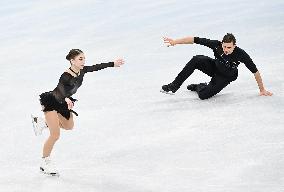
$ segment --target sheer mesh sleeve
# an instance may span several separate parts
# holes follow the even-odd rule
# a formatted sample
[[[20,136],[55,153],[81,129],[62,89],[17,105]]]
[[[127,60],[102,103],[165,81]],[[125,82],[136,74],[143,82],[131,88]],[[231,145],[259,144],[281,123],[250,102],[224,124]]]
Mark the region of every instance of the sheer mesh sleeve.
[[[90,72],[96,71],[104,69],[108,67],[112,67],[114,66],[114,62],[107,62],[109,63],[94,64],[96,65],[88,66],[84,66],[83,70],[84,70],[85,73]]]
[[[61,76],[58,83],[57,87],[53,90],[53,93],[56,99],[61,102],[65,99],[65,97],[71,96],[72,95],[68,95],[67,91],[70,86],[71,86],[69,82],[70,82],[71,76],[71,75],[66,72],[64,72]]]

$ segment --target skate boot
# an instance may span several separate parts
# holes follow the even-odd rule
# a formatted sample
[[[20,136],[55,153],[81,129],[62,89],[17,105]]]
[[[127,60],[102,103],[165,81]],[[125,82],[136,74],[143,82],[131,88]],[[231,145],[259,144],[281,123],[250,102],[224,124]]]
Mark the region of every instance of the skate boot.
[[[199,92],[206,88],[207,84],[208,83],[201,83],[197,85],[196,90],[198,92]]]
[[[171,84],[163,85],[162,88],[160,92],[163,92],[164,93],[173,95],[179,88],[180,87],[173,83],[169,83]]]
[[[53,176],[59,176],[59,174],[51,160],[49,156],[47,157],[42,158],[41,166],[40,167],[40,171],[45,174]]]
[[[187,86],[187,89],[191,91],[196,91],[196,89],[198,84],[191,84]]]
[[[191,84],[187,86],[187,89],[191,91],[197,91],[198,92],[205,88],[207,85],[207,83],[202,83],[198,84]]]
[[[47,128],[47,126],[44,119],[40,117],[36,117],[32,115],[31,115],[33,126],[35,135],[37,136],[42,134],[42,130],[46,128]]]

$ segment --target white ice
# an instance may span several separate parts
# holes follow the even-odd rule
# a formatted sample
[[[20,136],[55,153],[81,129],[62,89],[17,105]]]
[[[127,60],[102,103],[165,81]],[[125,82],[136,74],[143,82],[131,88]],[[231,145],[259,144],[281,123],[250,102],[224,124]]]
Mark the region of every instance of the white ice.
[[[284,1],[280,0],[218,0],[214,1],[206,0],[123,0],[119,1],[111,0],[72,0],[28,1],[12,0],[0,2],[0,57],[1,117],[0,136],[0,192],[36,192],[53,191],[68,192],[72,191],[91,192],[284,192],[284,64]],[[210,49],[197,45],[184,45],[168,48],[163,44],[162,36],[177,38],[191,35],[220,40],[226,32],[233,32],[237,39],[237,45],[249,53],[261,73],[265,87],[275,94],[271,97],[260,97],[254,77],[244,65],[239,66],[239,78],[216,96],[208,100],[202,101],[193,93],[186,90],[186,84],[208,81],[209,77],[197,71],[190,77],[175,95],[166,95],[159,92],[162,85],[171,82],[188,61],[196,54],[213,55]],[[88,65],[108,61],[122,56],[127,62],[122,68],[111,68],[86,75],[82,86],[74,97],[78,99],[75,109],[79,114],[75,119],[75,128],[71,131],[62,131],[60,140],[56,144],[52,156],[61,174],[59,178],[47,177],[39,173],[39,166],[43,144],[48,135],[46,130],[41,137],[34,136],[30,116],[31,112],[43,116],[38,99],[40,93],[51,90],[57,85],[59,77],[69,66],[65,56],[71,48],[81,48],[85,53]]]

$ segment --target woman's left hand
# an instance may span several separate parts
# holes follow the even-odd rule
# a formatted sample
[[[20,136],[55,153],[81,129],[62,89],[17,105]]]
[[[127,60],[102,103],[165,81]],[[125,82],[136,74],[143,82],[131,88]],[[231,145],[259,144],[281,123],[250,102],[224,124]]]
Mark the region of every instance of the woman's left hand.
[[[119,67],[124,64],[124,60],[120,58],[121,59],[116,59],[114,62],[114,67]]]
[[[67,104],[69,110],[71,110],[73,108],[74,104],[74,102],[70,100],[70,99],[66,97],[65,100],[65,101]]]

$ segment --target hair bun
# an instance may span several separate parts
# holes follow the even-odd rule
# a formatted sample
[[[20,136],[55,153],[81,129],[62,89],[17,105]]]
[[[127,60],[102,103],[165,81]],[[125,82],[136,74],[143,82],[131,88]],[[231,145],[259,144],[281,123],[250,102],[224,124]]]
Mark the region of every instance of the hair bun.
[[[84,52],[79,49],[71,49],[67,55],[66,54],[66,58],[69,62],[72,58],[73,59],[78,55]]]
[[[66,58],[69,62],[70,60],[70,56],[69,52],[66,56]]]

